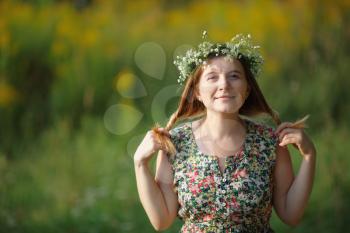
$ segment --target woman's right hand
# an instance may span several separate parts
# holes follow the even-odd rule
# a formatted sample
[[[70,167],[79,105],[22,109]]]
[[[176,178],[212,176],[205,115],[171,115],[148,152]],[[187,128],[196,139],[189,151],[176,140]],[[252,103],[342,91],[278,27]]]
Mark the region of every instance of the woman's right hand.
[[[162,144],[159,140],[157,134],[154,130],[149,130],[138,147],[134,155],[134,161],[135,165],[140,165],[148,163],[148,162],[155,153],[159,150],[165,150],[164,146]],[[166,136],[170,137],[170,135],[168,131],[163,128],[157,128],[157,131]]]

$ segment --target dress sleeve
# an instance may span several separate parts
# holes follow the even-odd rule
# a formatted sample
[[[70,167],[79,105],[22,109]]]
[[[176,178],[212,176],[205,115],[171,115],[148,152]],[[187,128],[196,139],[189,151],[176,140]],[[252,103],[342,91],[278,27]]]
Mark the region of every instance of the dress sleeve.
[[[174,165],[178,157],[178,153],[180,150],[180,132],[179,128],[175,128],[169,131],[170,135],[170,139],[174,146],[176,151],[174,155],[172,155],[168,154],[168,158],[170,163],[171,163],[172,167],[174,167]]]
[[[176,150],[176,152],[173,156],[169,154],[167,157],[171,165],[173,171],[174,179],[173,184],[174,182],[174,191],[178,193],[178,188],[181,182],[184,173],[185,165],[184,159],[186,156],[187,151],[183,149],[186,142],[186,133],[182,127],[180,127],[170,130],[170,139],[172,143],[173,143]]]
[[[267,157],[272,166],[276,165],[275,164],[276,156],[275,152],[278,145],[278,137],[275,132],[275,129],[271,127],[267,126],[265,126],[264,134],[263,135],[266,147],[266,151]]]
[[[178,169],[183,166],[183,161],[188,155],[190,141],[188,133],[187,125],[183,125],[178,127],[171,130],[170,131],[170,139],[174,146],[176,150],[176,151],[175,155],[168,155],[168,157],[169,161],[174,169],[174,170]]]
[[[268,163],[273,166],[274,166],[275,161],[276,157],[275,151],[277,146],[278,140],[278,138],[276,134],[275,135],[275,130],[271,127],[266,125],[266,124],[259,123],[254,127],[256,127],[255,144],[257,151],[259,151],[261,163],[263,161]]]
[[[275,134],[275,129],[271,127],[266,127],[265,134],[265,138],[268,140],[271,147],[271,149],[275,150],[278,144],[278,137],[276,133]]]

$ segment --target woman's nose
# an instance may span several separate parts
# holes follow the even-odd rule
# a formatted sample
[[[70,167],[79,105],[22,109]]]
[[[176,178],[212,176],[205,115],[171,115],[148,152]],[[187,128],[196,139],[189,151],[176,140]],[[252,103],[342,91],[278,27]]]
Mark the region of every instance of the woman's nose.
[[[219,79],[218,85],[220,89],[225,88],[227,88],[229,85],[228,79],[223,75],[221,75]]]

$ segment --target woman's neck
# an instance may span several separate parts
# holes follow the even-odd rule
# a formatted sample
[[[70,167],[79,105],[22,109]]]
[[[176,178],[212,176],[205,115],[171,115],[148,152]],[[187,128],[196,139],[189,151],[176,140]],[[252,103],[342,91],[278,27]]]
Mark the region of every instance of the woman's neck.
[[[205,116],[201,125],[204,132],[202,130],[203,133],[207,135],[213,140],[219,140],[225,138],[231,137],[238,134],[244,134],[245,130],[245,126],[244,123],[238,114],[219,114],[215,113],[207,112],[206,116]]]

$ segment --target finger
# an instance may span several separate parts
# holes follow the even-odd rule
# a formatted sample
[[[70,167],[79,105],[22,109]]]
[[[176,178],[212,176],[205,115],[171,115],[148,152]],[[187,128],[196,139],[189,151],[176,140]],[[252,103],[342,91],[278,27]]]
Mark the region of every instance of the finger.
[[[164,128],[158,128],[158,131],[162,133],[163,134],[168,135],[166,136],[170,136],[170,133]]]
[[[291,139],[284,139],[277,145],[281,146],[285,146],[289,144],[291,144]]]
[[[156,133],[152,130],[147,133],[147,134],[150,139],[156,141],[157,139]]]
[[[275,131],[276,134],[280,134],[278,133],[285,128],[290,127],[293,125],[291,122],[284,122],[280,124]]]
[[[286,145],[295,143],[295,142],[294,138],[290,137],[291,138],[284,138],[279,144],[279,146],[286,146]]]
[[[155,128],[154,127],[153,132],[160,135],[164,135],[170,137],[170,134],[166,129],[162,128]]]
[[[292,135],[290,134],[295,135],[297,132],[298,134],[298,129],[290,128],[286,128],[281,131],[280,132],[278,135],[280,141],[287,135]]]
[[[163,147],[162,143],[158,142],[155,141],[153,145],[153,151],[155,152],[159,150],[163,150],[164,149],[164,145]]]
[[[149,136],[153,134],[153,130],[148,130],[150,131],[147,131],[146,135],[150,135]]]

